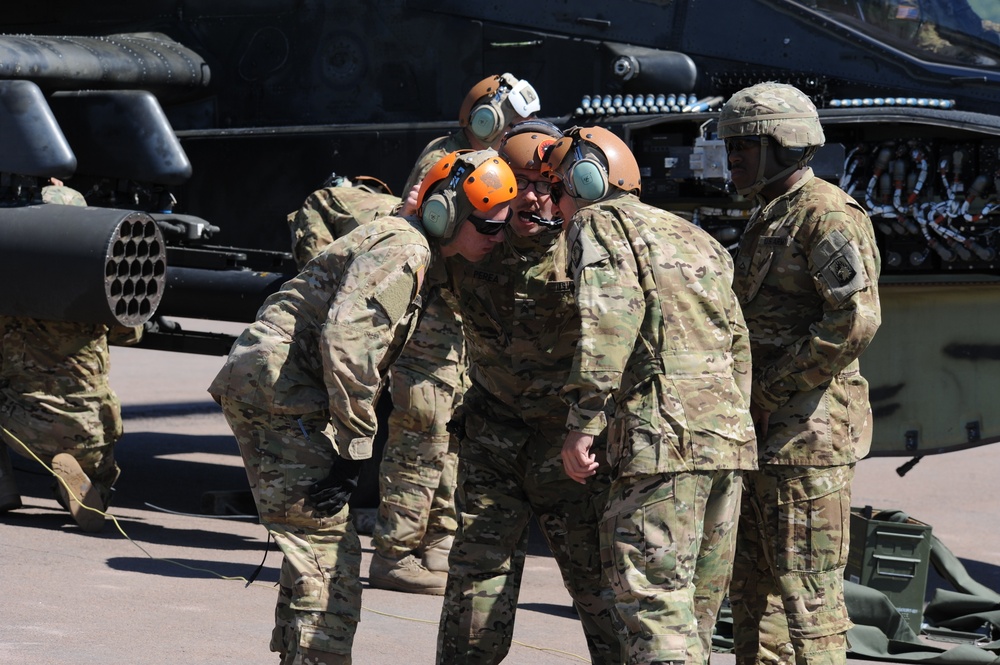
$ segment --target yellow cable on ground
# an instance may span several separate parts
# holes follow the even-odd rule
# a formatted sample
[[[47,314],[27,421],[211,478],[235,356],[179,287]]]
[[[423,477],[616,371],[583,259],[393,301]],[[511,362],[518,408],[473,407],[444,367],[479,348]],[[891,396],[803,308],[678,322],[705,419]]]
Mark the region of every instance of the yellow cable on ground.
[[[154,556],[126,533],[115,516],[84,504],[71,487],[29,448],[4,426],[0,425],[0,429],[15,442],[62,484],[72,498],[87,510],[95,512],[111,520],[120,534],[149,558],[155,561],[165,562],[191,571],[204,572],[226,581],[241,581],[247,586],[261,587],[271,590],[275,586],[258,582],[248,583],[247,578],[240,576],[225,576],[210,569],[186,565],[176,560]],[[563,655],[584,662],[590,662],[590,658],[584,658],[577,654],[547,647],[542,647],[518,641],[512,639],[512,644],[539,651]],[[437,624],[437,621],[427,620],[410,617],[379,611],[362,605],[363,610],[380,616],[418,623]]]
[[[188,570],[207,573],[224,580],[246,582],[246,578],[238,576],[225,576],[209,569],[190,566],[174,560],[154,556],[126,533],[116,517],[108,513],[84,504],[72,488],[47,464],[41,459],[17,437],[5,427],[0,424],[0,429],[23,449],[28,452],[31,457],[45,468],[66,490],[71,497],[82,507],[110,519],[120,534],[152,560],[166,562]],[[266,588],[271,588],[271,585],[259,584]]]
[[[563,655],[585,662],[591,662],[591,658],[586,658],[574,653],[547,647],[541,647],[522,642],[516,640],[512,640],[512,644],[539,651],[553,653]],[[419,619],[376,610],[363,606],[362,609],[381,616],[420,623],[435,624],[439,621]]]

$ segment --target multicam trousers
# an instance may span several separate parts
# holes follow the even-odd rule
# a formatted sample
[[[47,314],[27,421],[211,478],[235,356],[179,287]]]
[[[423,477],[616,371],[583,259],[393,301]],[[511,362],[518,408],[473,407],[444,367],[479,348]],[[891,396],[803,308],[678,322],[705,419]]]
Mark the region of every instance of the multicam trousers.
[[[452,445],[447,425],[460,399],[458,390],[419,373],[397,367],[392,370],[390,382],[393,410],[388,423],[388,437],[379,471],[380,499],[378,515],[373,534],[373,545],[380,554],[391,559],[398,559],[412,551],[422,550],[424,545],[454,535],[457,525],[454,495],[457,469],[457,454]]]
[[[281,665],[350,665],[353,640],[360,617],[362,589],[360,579],[361,547],[346,506],[337,515],[325,517],[314,514],[307,492],[311,485],[327,476],[337,452],[333,442],[328,412],[318,412],[299,416],[269,413],[255,407],[222,397],[223,412],[237,439],[261,522],[267,528],[284,555],[279,580],[279,593],[270,648],[281,655]]]
[[[10,434],[0,430],[0,438],[12,451],[30,459],[36,457],[49,466],[54,456],[63,452],[74,456],[106,502],[111,488],[120,473],[114,457],[114,446],[123,434],[120,403],[116,395],[110,390],[70,396],[62,395],[50,401],[46,396],[10,394],[0,390],[0,421]]]
[[[563,471],[560,453],[566,433],[563,412],[558,412],[546,422],[534,420],[529,425],[506,410],[470,398],[471,392],[466,395],[465,436],[460,444],[458,497],[459,527],[450,558],[450,567],[438,637],[437,664],[442,665],[483,665],[501,662],[509,651],[525,559],[530,518],[534,514],[560,569],[563,580],[581,620],[593,663],[612,664],[624,662],[612,619],[613,603],[599,560],[599,522],[604,509],[609,481],[606,470],[583,485],[569,479]]]
[[[631,476],[616,479],[612,485],[608,509],[601,530],[602,557],[615,594],[617,611],[627,643],[629,664],[672,662],[706,664],[710,654],[712,633],[731,578],[736,523],[739,512],[742,471],[723,470]]]
[[[832,665],[846,662],[846,632],[851,626],[843,596],[843,576],[849,548],[850,490],[855,466],[809,467],[766,465],[759,471],[747,472],[730,599],[732,607],[735,650],[739,665],[762,664]]]

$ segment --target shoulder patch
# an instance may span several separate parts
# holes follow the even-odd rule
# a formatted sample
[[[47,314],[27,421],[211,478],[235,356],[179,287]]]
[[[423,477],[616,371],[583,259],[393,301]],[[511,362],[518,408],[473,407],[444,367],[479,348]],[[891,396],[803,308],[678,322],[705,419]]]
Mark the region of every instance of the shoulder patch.
[[[399,274],[375,293],[374,298],[384,310],[390,320],[395,324],[403,318],[412,303],[413,291],[413,284],[401,274]]]
[[[816,247],[815,262],[819,267],[818,280],[823,283],[836,303],[840,304],[852,295],[868,286],[863,264],[858,248],[838,230],[834,230],[825,236]]]
[[[582,222],[571,225],[567,239],[569,246],[569,263],[570,271],[576,276],[584,267],[601,262],[608,257],[608,253],[594,242],[588,233],[584,232]]]

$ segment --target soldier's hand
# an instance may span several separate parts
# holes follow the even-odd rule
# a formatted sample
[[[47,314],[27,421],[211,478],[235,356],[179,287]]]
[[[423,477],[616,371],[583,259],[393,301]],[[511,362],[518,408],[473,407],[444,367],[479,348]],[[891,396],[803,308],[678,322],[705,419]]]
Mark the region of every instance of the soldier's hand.
[[[362,461],[346,459],[337,457],[334,461],[332,468],[326,478],[313,484],[307,492],[314,505],[314,510],[320,517],[328,517],[338,514],[348,503],[353,492],[357,487]]]
[[[574,481],[585,484],[586,479],[594,475],[599,465],[594,454],[590,452],[595,436],[571,430],[566,437],[561,454],[565,472]]]
[[[404,202],[403,208],[401,210],[400,214],[404,216],[416,214],[417,210],[417,204],[419,197],[420,184],[418,183],[408,192]]]

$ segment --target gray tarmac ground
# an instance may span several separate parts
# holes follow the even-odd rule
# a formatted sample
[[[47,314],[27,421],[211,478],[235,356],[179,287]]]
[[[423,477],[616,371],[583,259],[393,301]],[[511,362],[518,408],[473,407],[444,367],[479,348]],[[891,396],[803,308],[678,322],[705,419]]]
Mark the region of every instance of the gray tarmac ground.
[[[264,557],[266,534],[254,519],[204,514],[216,493],[245,491],[246,481],[236,446],[222,416],[204,390],[221,364],[221,358],[118,348],[113,350],[112,381],[124,404],[126,433],[117,450],[123,473],[112,510],[122,531],[109,521],[101,535],[83,534],[53,499],[50,479],[38,465],[18,457],[14,462],[25,508],[0,517],[0,663],[46,665],[277,664],[268,647],[280,555],[272,549],[256,582],[247,588],[244,581]],[[1000,590],[1000,510],[995,489],[1000,473],[1000,446],[990,446],[926,458],[902,479],[895,472],[903,458],[867,459],[858,465],[853,504],[900,509],[933,526],[934,532],[964,563],[973,578]],[[527,562],[513,647],[505,663],[512,665],[544,665],[587,661],[584,640],[553,561],[535,538]],[[441,599],[365,588],[363,618],[355,641],[354,662],[360,665],[432,664]],[[713,663],[727,665],[735,662],[730,654],[715,654]],[[370,540],[364,536],[364,578],[371,553]],[[932,573],[928,586],[948,585]]]

